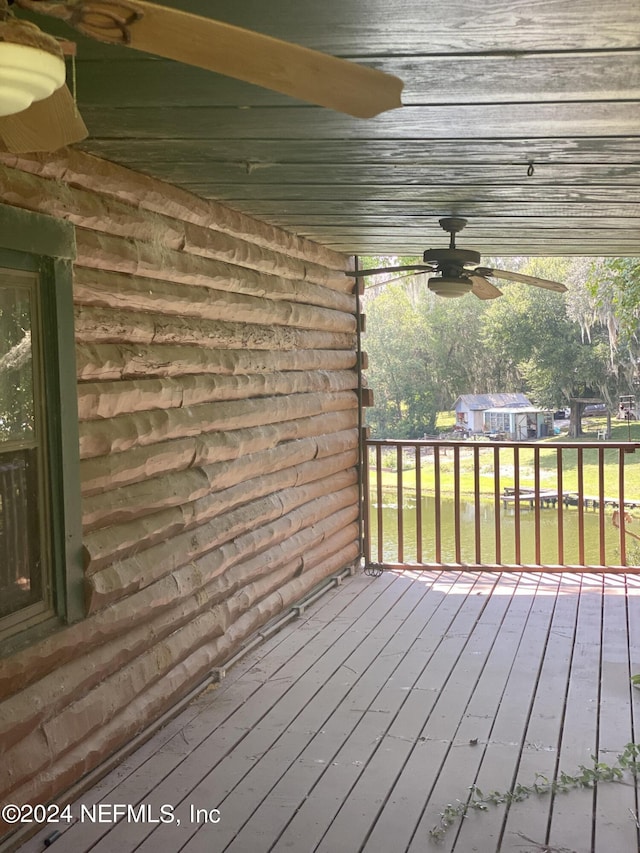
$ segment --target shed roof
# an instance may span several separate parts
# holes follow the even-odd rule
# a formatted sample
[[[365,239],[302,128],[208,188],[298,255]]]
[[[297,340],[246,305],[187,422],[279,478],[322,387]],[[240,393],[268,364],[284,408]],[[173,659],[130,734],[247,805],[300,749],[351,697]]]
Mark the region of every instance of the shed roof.
[[[517,393],[496,393],[472,395],[468,394],[459,396],[454,405],[454,409],[464,406],[471,411],[480,411],[492,408],[499,408],[512,407],[516,408],[531,407],[531,403],[525,395],[519,392]]]
[[[530,406],[516,406],[514,407],[496,407],[485,410],[485,413],[496,413],[498,412],[504,414],[541,414],[545,412],[545,410]]]

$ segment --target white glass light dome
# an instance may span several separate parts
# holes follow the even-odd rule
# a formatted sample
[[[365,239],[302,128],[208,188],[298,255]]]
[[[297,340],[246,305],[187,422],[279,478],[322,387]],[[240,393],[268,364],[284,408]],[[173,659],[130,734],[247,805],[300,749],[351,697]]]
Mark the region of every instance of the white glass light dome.
[[[64,59],[39,48],[5,41],[0,43],[0,117],[21,112],[35,101],[41,100],[49,96],[64,84],[66,75]]]
[[[439,296],[447,298],[456,298],[461,297],[470,292],[473,286],[471,280],[463,278],[434,276],[428,280],[428,288]]]

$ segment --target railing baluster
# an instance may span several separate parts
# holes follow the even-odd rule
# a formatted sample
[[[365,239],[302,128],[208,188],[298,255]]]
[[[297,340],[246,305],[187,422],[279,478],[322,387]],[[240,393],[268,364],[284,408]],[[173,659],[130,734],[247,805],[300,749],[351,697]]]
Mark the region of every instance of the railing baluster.
[[[382,564],[384,559],[383,507],[382,472],[382,446],[378,444],[376,447],[376,477],[377,499],[377,530],[378,540],[377,544],[378,556],[378,563]]]
[[[479,457],[480,449],[477,445],[473,447],[474,463],[474,509],[475,531],[475,559],[477,564],[482,563],[481,554],[482,550],[481,545],[481,525],[480,502],[480,459]]]
[[[460,512],[460,449],[458,445],[454,445],[454,528],[455,550],[455,563],[462,563],[461,552],[461,535]]]
[[[515,561],[516,565],[521,565],[521,536],[520,513],[520,488],[519,447],[513,446],[513,457],[514,461],[513,465],[514,473],[514,535]]]
[[[362,544],[365,565],[371,564],[371,548],[372,536],[370,510],[371,504],[370,496],[371,492],[370,469],[370,457],[371,449],[368,443],[364,440],[362,450],[362,456],[364,467],[362,474],[362,495],[364,500],[362,509],[364,542]]]
[[[441,488],[440,465],[440,446],[434,446],[434,531],[435,549],[435,559],[436,563],[442,563],[441,534]]]
[[[494,455],[494,501],[495,505],[494,518],[495,542],[495,555],[496,563],[500,564],[502,560],[501,541],[501,498],[500,475],[500,447],[496,445],[493,449]]]
[[[564,565],[564,512],[565,504],[563,480],[563,449],[559,447],[556,451],[557,469],[557,493],[558,497],[557,506],[557,534],[558,556],[558,565]]]
[[[584,477],[583,452],[583,448],[577,448],[577,473],[578,495],[578,538],[579,560],[579,565],[585,565],[584,530]]]
[[[421,459],[421,448],[419,444],[414,445],[416,472],[415,478],[416,480],[416,559],[418,563],[422,563],[423,559],[422,536],[422,482]]]
[[[539,454],[539,448],[535,446],[534,451],[534,517],[535,561],[536,565],[541,565],[540,519],[541,502],[540,491],[540,477]]]
[[[620,540],[620,564],[625,567],[627,563],[626,550],[625,519],[624,496],[625,492],[624,485],[625,476],[624,465],[624,451],[621,447],[619,450],[618,473],[618,496],[619,518]]]
[[[599,543],[600,565],[605,566],[606,562],[605,533],[605,488],[604,465],[604,447],[598,448],[598,502],[599,524]]]
[[[399,564],[404,562],[404,528],[403,521],[404,507],[403,484],[403,446],[399,443],[396,453],[397,477],[397,556]]]

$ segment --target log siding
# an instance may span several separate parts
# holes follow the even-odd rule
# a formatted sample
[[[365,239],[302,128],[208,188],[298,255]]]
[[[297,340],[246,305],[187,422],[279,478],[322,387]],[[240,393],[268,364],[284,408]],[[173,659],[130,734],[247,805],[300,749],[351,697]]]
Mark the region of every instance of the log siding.
[[[70,221],[76,228],[77,255],[74,288],[85,571],[86,617],[0,659],[0,748],[3,770],[1,799],[44,802],[59,795],[170,706],[234,652],[249,635],[328,576],[359,558],[357,310],[345,257],[183,191],[74,150],[47,157],[0,154],[0,192],[5,203]]]

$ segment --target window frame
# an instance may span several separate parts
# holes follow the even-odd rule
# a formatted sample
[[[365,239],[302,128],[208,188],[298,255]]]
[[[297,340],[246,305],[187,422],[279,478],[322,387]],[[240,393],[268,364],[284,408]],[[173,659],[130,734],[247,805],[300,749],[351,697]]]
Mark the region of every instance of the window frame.
[[[46,424],[44,439],[44,454],[47,471],[47,520],[50,531],[47,547],[51,564],[49,579],[51,586],[53,612],[31,620],[26,614],[11,634],[0,642],[0,657],[61,625],[79,620],[85,616],[84,604],[77,380],[74,331],[73,279],[73,261],[75,257],[75,230],[72,224],[52,217],[0,204],[0,267],[38,273],[38,309],[41,338],[40,354],[43,386],[42,407]]]

